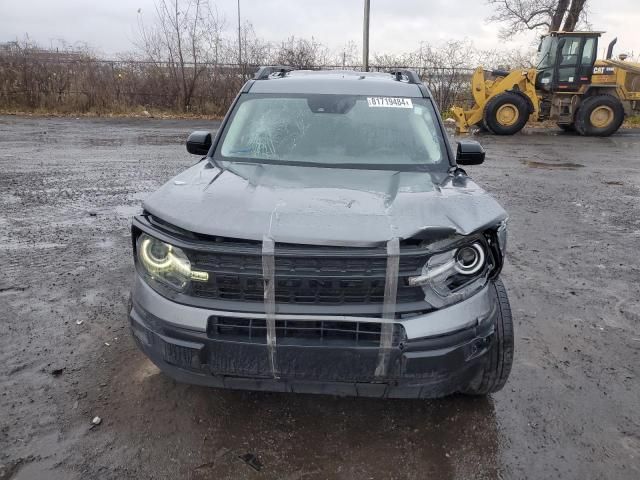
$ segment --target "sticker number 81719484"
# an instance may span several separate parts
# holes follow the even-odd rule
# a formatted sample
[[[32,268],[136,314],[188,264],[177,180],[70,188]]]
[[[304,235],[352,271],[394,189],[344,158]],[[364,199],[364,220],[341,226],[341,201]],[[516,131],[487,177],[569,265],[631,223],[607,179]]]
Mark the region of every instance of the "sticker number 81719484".
[[[413,108],[412,100],[408,98],[392,97],[367,97],[368,107],[400,108]]]

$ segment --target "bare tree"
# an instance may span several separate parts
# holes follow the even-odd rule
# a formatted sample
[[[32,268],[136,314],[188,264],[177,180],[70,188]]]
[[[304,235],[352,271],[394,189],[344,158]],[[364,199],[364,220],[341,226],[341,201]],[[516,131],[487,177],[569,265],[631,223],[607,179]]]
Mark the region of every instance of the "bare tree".
[[[246,65],[255,66],[271,63],[272,50],[273,48],[272,44],[257,37],[253,25],[249,22],[245,22],[242,26],[241,30],[242,46],[242,56],[243,60]],[[237,58],[237,42],[230,40],[227,47],[229,52],[230,63],[235,63],[231,60],[234,54]]]
[[[315,40],[313,37],[309,40],[302,38],[296,38],[292,36],[282,43],[278,50],[275,53],[275,59],[277,64],[287,65],[299,68],[310,68],[314,66],[322,65],[326,64],[328,59],[330,58],[328,50],[325,46]]]
[[[549,26],[549,31],[558,31],[561,29],[562,21],[569,6],[570,0],[557,0],[557,4],[551,16],[551,20]]]
[[[139,46],[147,58],[162,68],[168,69],[177,96],[183,110],[189,110],[197,81],[205,69],[203,63],[213,61],[212,53],[218,53],[211,46],[217,46],[219,42],[221,25],[217,17],[205,0],[157,0],[155,5],[156,21],[151,27],[147,27],[139,20],[140,41]]]
[[[361,49],[355,41],[351,40],[346,42],[341,50],[338,54],[334,62],[337,65],[341,65],[344,67],[348,66],[353,67],[360,66],[362,60]]]
[[[487,0],[487,4],[494,8],[494,14],[487,20],[504,25],[499,36],[505,38],[517,33],[528,30],[543,31],[573,31],[580,21],[586,21],[586,11],[587,0]]]
[[[563,28],[564,31],[574,31],[580,20],[581,20],[582,16],[586,14],[585,7],[587,0],[572,0],[566,16]]]

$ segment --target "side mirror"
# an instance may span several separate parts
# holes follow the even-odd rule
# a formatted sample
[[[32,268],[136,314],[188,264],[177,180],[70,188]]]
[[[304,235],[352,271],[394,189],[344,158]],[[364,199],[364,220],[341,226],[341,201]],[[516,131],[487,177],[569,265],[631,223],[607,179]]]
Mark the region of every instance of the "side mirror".
[[[478,165],[483,163],[485,159],[485,152],[482,146],[477,141],[469,140],[461,140],[458,144],[457,149],[456,162],[460,165]]]
[[[201,155],[206,155],[211,147],[212,141],[212,137],[210,132],[206,131],[193,131],[189,136],[186,143],[186,147],[188,152],[192,154]]]

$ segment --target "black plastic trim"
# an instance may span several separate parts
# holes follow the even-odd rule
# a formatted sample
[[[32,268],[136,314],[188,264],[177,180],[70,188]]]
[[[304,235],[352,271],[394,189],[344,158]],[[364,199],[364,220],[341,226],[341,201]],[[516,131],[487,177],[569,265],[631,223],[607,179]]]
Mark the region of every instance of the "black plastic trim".
[[[275,77],[270,77],[275,73],[279,74],[274,78],[280,78],[284,77],[287,73],[295,70],[296,69],[290,66],[274,65],[276,66],[261,66],[255,74],[254,77],[255,80],[264,80],[269,79]]]
[[[394,69],[388,72],[394,76],[396,81],[403,81],[402,78],[404,75],[408,81],[407,83],[419,85],[423,82],[415,71],[410,69]]]

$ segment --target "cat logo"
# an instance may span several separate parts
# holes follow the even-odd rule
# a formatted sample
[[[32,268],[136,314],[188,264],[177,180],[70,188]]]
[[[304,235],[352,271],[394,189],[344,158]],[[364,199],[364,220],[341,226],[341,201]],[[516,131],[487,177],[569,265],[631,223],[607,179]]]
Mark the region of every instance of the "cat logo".
[[[615,68],[613,67],[598,66],[593,68],[593,74],[598,75],[608,75],[615,74]]]

